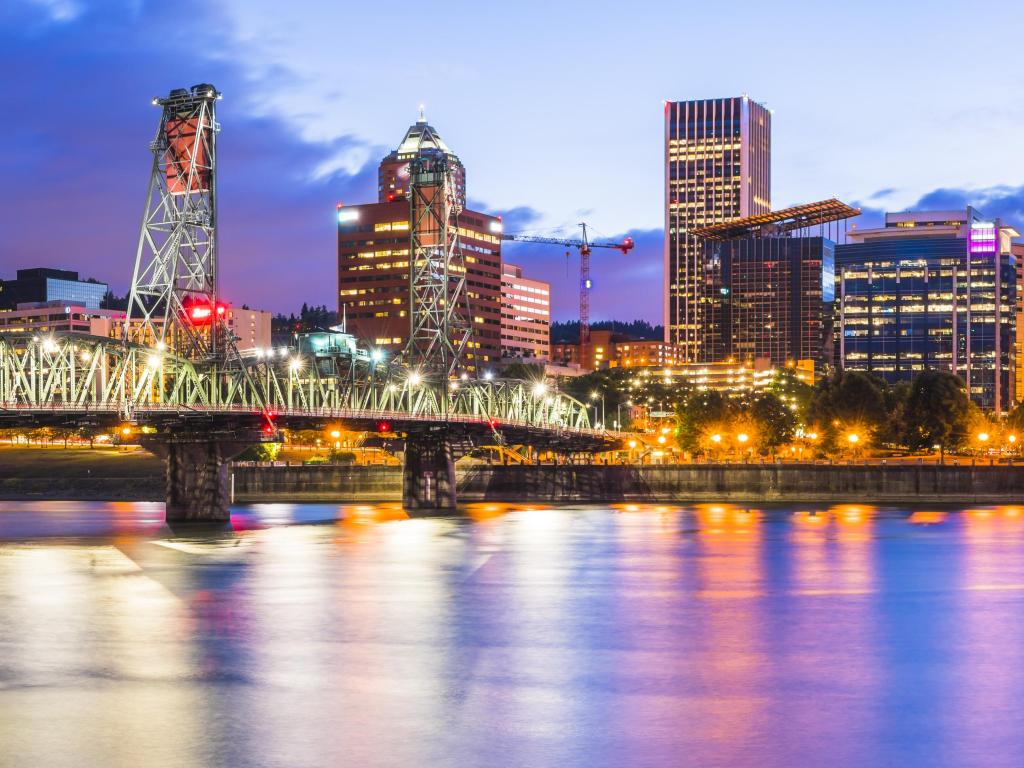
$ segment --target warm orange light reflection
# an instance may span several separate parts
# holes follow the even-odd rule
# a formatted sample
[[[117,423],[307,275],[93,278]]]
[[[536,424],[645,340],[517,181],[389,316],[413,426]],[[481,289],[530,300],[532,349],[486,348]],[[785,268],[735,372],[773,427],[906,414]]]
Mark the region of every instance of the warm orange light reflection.
[[[913,513],[909,518],[909,521],[914,524],[926,525],[937,524],[944,522],[947,516],[945,512],[931,511],[921,511]]]

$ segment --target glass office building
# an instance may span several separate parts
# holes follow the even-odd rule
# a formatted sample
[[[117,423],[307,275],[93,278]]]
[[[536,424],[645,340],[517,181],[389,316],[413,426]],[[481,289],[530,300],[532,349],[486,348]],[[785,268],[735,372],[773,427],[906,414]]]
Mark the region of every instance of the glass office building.
[[[1015,374],[1017,302],[1016,259],[1011,250],[1011,238],[1019,236],[1017,231],[998,220],[989,220],[971,207],[961,211],[887,213],[884,228],[849,231],[849,242],[836,248],[836,265],[838,281],[838,362],[844,369],[869,371],[891,382],[909,380],[923,370],[953,371],[968,385],[971,398],[984,408],[1004,413],[1017,401]]]
[[[708,296],[705,306],[704,353],[711,362],[731,360],[742,362],[765,360],[776,366],[793,365],[802,360],[822,371],[832,365],[835,240],[844,221],[860,212],[833,199],[740,219],[694,230],[704,245],[704,281]]]
[[[74,271],[45,268],[19,269],[15,280],[0,281],[0,310],[14,310],[20,304],[56,302],[98,310],[109,286],[101,282],[80,280],[78,273]]]

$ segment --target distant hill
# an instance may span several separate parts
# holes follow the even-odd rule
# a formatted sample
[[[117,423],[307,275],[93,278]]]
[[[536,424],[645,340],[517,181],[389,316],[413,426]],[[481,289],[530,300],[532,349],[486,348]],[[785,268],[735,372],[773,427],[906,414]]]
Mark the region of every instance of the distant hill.
[[[608,321],[597,321],[590,324],[591,330],[609,330],[638,339],[659,340],[663,339],[663,325],[653,326],[645,320],[623,321],[610,320]],[[552,322],[551,327],[551,343],[571,343],[579,340],[579,321],[569,321],[567,322]]]

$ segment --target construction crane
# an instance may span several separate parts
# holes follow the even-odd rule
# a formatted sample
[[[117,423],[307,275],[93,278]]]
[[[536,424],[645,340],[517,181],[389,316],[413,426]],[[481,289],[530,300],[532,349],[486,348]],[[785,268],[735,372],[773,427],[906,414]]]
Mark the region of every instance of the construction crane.
[[[568,248],[575,247],[580,252],[579,337],[579,358],[581,367],[585,364],[590,337],[589,314],[589,296],[592,285],[590,277],[590,257],[592,248],[609,248],[619,250],[625,255],[634,247],[633,237],[626,237],[620,242],[591,242],[588,238],[586,223],[580,223],[581,239],[556,238],[509,233],[502,233],[502,240],[557,245]]]

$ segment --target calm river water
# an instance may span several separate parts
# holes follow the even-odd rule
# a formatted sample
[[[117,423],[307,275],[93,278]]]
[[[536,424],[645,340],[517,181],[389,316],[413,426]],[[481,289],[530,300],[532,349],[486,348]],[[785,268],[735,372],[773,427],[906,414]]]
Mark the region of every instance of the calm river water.
[[[550,508],[491,504],[469,505],[463,518],[407,519],[396,505],[259,505],[236,508],[231,532],[174,534],[162,525],[162,504],[0,501],[0,766],[49,766],[1014,766],[1024,765],[1024,507],[887,509],[858,505],[776,507],[619,505]]]

